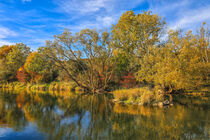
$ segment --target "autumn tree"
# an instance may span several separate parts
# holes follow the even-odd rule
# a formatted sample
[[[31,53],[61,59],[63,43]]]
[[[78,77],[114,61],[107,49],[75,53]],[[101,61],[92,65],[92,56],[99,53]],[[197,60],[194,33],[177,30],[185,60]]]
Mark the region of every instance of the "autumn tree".
[[[52,59],[59,68],[67,73],[69,78],[73,81],[79,86],[83,88],[88,92],[96,93],[97,92],[103,92],[108,89],[108,83],[112,77],[113,69],[113,64],[111,60],[112,56],[112,50],[110,47],[110,36],[108,32],[98,32],[95,30],[86,29],[82,30],[74,35],[66,29],[63,34],[55,36],[55,40],[53,42],[49,41],[46,45],[46,53],[48,57]]]
[[[170,31],[168,36],[168,40],[165,44],[161,46],[157,46],[149,47],[149,51],[148,51],[140,62],[141,66],[140,70],[136,74],[137,79],[140,81],[146,81],[152,84],[161,86],[165,91],[170,93],[175,90],[184,89],[192,89],[201,87],[203,85],[209,85],[209,71],[210,67],[209,58],[210,54],[209,45],[209,33],[208,29],[202,26],[198,34],[194,35],[193,36],[192,31],[188,31],[187,33],[183,34],[178,31]]]
[[[7,64],[7,60],[6,58],[9,53],[10,53],[15,45],[5,45],[1,47],[0,48],[0,82],[4,82],[14,78],[13,76],[12,78],[12,71],[10,70],[8,65]]]
[[[22,43],[18,43],[20,44],[16,44],[13,48],[12,51],[10,51],[6,57],[8,66],[11,68],[9,69],[12,69],[15,74],[19,68],[24,65],[25,62],[29,54],[30,50],[31,49],[24,44]]]
[[[150,12],[145,12],[140,14],[136,14],[132,11],[128,11],[124,13],[123,13],[118,22],[116,25],[113,25],[111,33],[112,33],[112,46],[116,55],[115,56],[116,59],[118,63],[117,68],[120,70],[127,68],[126,69],[127,72],[136,72],[140,66],[139,63],[139,59],[143,58],[143,56],[147,53],[149,45],[150,46],[152,46],[159,43],[160,42],[160,38],[164,29],[165,22],[162,18],[155,14],[153,14],[149,11]],[[121,72],[123,71],[119,71],[117,72]]]
[[[44,53],[44,48],[40,47],[37,52],[33,52],[29,54],[24,65],[25,70],[30,74],[31,78],[31,82],[37,82],[35,83],[44,82],[49,82],[54,80],[55,76],[54,76],[56,72],[54,62],[49,59]]]

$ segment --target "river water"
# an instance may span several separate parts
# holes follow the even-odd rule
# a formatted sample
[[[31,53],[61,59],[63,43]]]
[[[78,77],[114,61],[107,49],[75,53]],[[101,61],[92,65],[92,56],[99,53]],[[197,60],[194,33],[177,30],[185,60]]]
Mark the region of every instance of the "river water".
[[[0,140],[60,140],[64,139],[99,140],[142,140],[181,140],[189,140],[209,140],[210,136],[210,96],[200,96],[196,97],[192,96],[178,96],[174,97],[175,101],[174,106],[161,108],[159,107],[146,107],[134,105],[125,105],[113,103],[105,95],[93,96],[86,96],[88,95],[79,96],[73,93],[52,94],[18,93],[18,94],[9,92],[5,93],[1,91],[0,96]]]

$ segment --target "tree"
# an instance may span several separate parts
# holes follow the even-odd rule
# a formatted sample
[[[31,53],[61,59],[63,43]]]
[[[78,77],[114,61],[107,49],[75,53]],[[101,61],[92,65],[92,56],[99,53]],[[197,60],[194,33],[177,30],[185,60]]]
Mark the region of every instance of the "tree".
[[[210,54],[209,45],[209,31],[202,26],[199,33],[195,35],[190,31],[183,35],[178,31],[170,31],[168,36],[168,40],[165,45],[153,47],[149,47],[149,51],[140,62],[141,66],[140,70],[136,74],[137,79],[140,81],[146,81],[155,85],[159,85],[166,91],[170,93],[174,90],[198,88],[203,85],[209,85],[209,71],[210,67],[209,58]]]
[[[56,72],[54,62],[49,59],[44,53],[44,48],[40,48],[39,47],[38,52],[34,52],[30,53],[26,60],[24,67],[29,74],[30,74],[31,78],[31,82],[37,82],[35,83],[44,82],[49,82],[55,79],[54,74]]]
[[[147,53],[149,45],[150,46],[152,46],[160,42],[161,33],[163,32],[165,21],[161,19],[162,18],[157,15],[153,14],[150,13],[152,12],[146,12],[139,14],[135,15],[133,11],[126,11],[120,18],[117,24],[112,26],[112,45],[114,50],[118,52],[116,56],[117,60],[121,61],[120,58],[124,60],[124,59],[128,59],[129,63],[129,66],[127,63],[127,72],[132,72],[130,71],[136,72],[140,66],[139,65],[139,59],[143,58],[143,56]],[[119,67],[121,67],[121,65],[119,62]]]
[[[98,92],[102,92],[108,89],[108,84],[111,79],[113,71],[114,66],[111,60],[112,56],[112,50],[110,47],[110,36],[108,32],[98,32],[95,30],[86,29],[77,33],[73,36],[68,30],[65,30],[64,33],[56,36],[54,42],[47,41],[46,49],[46,53],[48,57],[52,59],[59,68],[67,73],[69,78],[73,81],[79,86],[85,89],[86,91],[94,93]]]
[[[8,81],[14,78],[13,74],[12,76],[12,71],[10,70],[8,65],[7,64],[7,58],[6,60],[7,55],[11,52],[15,45],[9,45],[11,46],[5,45],[1,47],[0,48],[0,82],[3,82]]]
[[[9,66],[11,70],[15,73],[16,73],[19,68],[24,65],[25,62],[27,57],[28,57],[30,50],[31,49],[24,44],[22,43],[18,43],[20,44],[16,44],[13,48],[12,51],[10,51],[6,57],[8,66]]]

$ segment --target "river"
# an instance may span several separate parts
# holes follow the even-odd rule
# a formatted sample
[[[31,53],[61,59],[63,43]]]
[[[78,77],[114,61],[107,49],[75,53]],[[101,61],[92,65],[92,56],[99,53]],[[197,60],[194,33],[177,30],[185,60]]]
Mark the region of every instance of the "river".
[[[163,140],[183,140],[209,140],[210,136],[210,96],[186,96],[176,95],[174,106],[166,107],[148,107],[133,105],[124,105],[111,102],[109,98],[103,95],[93,96],[87,95],[79,96],[73,93],[51,94],[21,93],[0,92],[0,140],[60,140],[64,139],[99,140],[119,140]]]

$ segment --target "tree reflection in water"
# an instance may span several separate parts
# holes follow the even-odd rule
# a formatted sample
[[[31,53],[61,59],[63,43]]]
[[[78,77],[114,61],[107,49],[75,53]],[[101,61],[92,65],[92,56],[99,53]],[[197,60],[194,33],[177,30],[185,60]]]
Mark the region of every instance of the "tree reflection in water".
[[[197,105],[198,101],[196,101],[196,106],[192,104],[189,106],[180,105],[178,104],[169,108],[146,107],[140,106],[115,104],[110,101],[107,96],[103,95],[94,96],[86,95],[77,95],[73,93],[63,94],[61,96],[57,96],[54,94],[30,94],[24,93],[20,94],[4,93],[0,93],[0,127],[7,128],[13,128],[14,131],[21,131],[30,123],[36,127],[38,131],[43,133],[47,139],[51,140],[70,139],[139,139],[208,139],[210,135],[210,117],[209,105],[205,106],[205,107]],[[184,102],[191,99],[185,99]],[[208,97],[204,98],[209,101]]]

